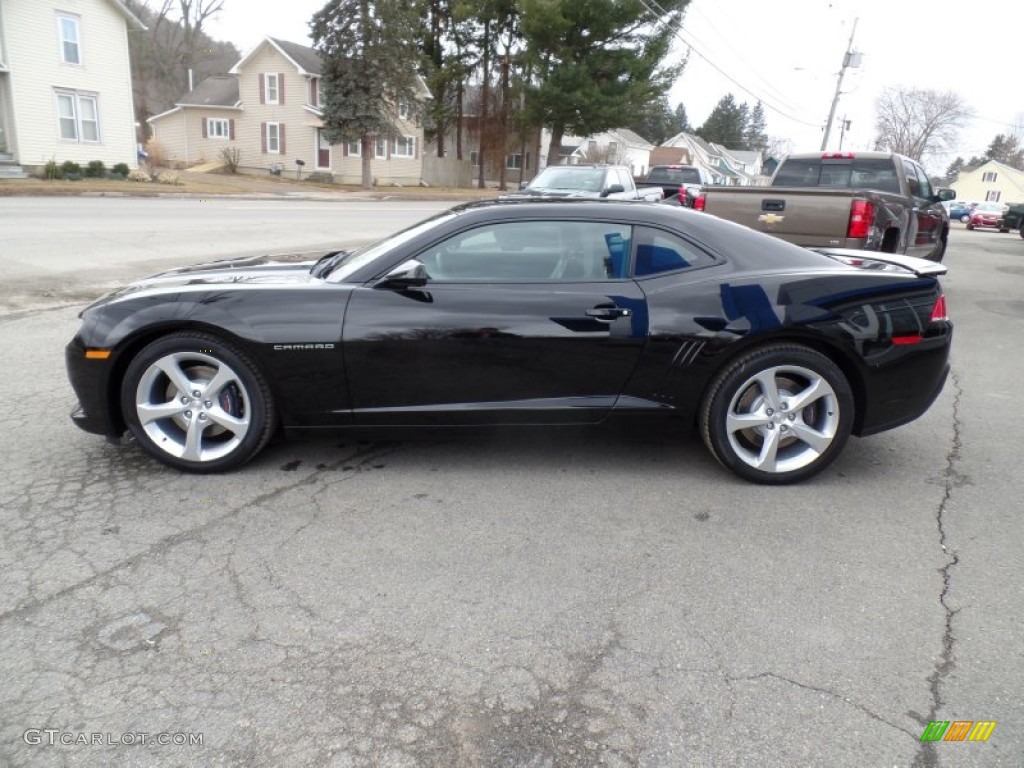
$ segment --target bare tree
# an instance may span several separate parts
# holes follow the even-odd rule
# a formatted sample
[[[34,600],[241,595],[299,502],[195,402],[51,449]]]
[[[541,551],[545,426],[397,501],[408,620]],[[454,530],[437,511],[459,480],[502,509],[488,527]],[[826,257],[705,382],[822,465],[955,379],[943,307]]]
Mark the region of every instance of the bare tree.
[[[886,87],[876,101],[876,133],[875,145],[877,149],[896,152],[920,161],[926,156],[942,154],[952,149],[960,130],[973,113],[960,96],[950,91],[942,92],[929,89],[894,87]]]

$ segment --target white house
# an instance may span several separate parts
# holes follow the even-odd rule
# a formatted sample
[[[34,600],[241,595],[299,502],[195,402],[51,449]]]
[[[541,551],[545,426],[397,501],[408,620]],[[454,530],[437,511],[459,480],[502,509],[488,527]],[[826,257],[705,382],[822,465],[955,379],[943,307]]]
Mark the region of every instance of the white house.
[[[635,177],[645,176],[650,165],[650,153],[655,146],[628,128],[617,128],[592,135],[582,139],[566,136],[566,141],[576,144],[576,148],[570,155],[569,163],[590,162],[602,162],[611,164],[628,166]]]
[[[243,55],[227,75],[208,77],[171,109],[148,119],[156,138],[170,160],[186,164],[219,160],[224,149],[237,150],[240,170],[257,173],[287,173],[318,172],[337,182],[355,184],[361,182],[361,142],[355,141],[331,145],[324,136],[321,105],[322,60],[313,48],[268,36]],[[410,104],[395,104],[397,135],[376,136],[373,144],[372,173],[380,184],[418,185],[423,176],[423,128]],[[419,98],[430,98],[425,83],[419,79]]]
[[[654,151],[656,155],[664,155],[663,148],[674,148],[682,150],[689,159],[689,163],[703,167],[713,180],[714,184],[746,186],[764,182],[759,177],[761,173],[761,162],[760,153],[756,153],[757,157],[748,157],[746,153],[727,149],[720,145],[708,142],[695,135],[683,132],[671,138]]]
[[[119,0],[0,0],[0,162],[6,166],[7,175],[17,175],[19,165],[33,170],[53,159],[59,163],[69,159],[82,165],[97,159],[110,166],[120,162],[136,166],[136,146],[128,40],[129,29],[145,30],[143,23]]]
[[[956,181],[950,185],[956,192],[957,199],[968,201],[985,201],[1005,203],[1013,203],[1024,202],[1024,172],[997,161],[991,160],[969,171],[965,170],[961,171]]]

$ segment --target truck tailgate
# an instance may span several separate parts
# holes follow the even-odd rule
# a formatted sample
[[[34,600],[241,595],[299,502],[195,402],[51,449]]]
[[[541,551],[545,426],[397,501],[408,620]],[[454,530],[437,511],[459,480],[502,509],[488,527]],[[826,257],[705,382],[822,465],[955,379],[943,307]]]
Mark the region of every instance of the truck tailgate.
[[[811,247],[845,246],[851,211],[851,203],[857,194],[847,189],[748,187],[735,189],[715,187],[707,190],[705,211],[799,245]]]

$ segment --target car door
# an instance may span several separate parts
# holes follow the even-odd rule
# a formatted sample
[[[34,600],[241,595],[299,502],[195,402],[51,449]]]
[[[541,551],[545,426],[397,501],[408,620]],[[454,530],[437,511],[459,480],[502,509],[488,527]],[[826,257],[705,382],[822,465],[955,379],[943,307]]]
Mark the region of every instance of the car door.
[[[627,278],[632,236],[630,225],[583,221],[542,221],[491,222],[464,229],[410,255],[425,266],[427,278],[422,286],[393,289],[378,281],[355,288],[346,314],[342,339],[355,424],[581,423],[603,419],[628,382],[648,337],[647,301],[637,283]]]
[[[937,248],[943,227],[943,215],[940,203],[934,200],[929,179],[924,169],[908,160],[903,160],[904,171],[913,200],[911,229],[907,234],[906,254],[926,258]]]

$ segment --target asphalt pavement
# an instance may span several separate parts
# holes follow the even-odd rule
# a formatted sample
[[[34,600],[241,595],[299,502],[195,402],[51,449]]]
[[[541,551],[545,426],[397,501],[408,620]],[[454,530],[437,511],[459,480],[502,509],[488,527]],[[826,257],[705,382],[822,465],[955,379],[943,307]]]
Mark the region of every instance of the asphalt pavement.
[[[349,236],[372,240],[448,204],[379,204],[258,203],[176,206],[179,201],[2,201],[0,225],[13,234],[0,251],[0,266],[11,278],[0,291],[0,350],[6,363],[0,419],[6,446],[0,505],[0,765],[21,766],[645,766],[1018,766],[1024,764],[1024,664],[1021,476],[1012,414],[1024,368],[1018,345],[1024,320],[1024,242],[1014,235],[955,230],[948,255],[947,299],[956,328],[952,378],[929,414],[908,426],[867,439],[853,439],[832,469],[799,487],[766,488],[743,483],[717,466],[699,442],[668,434],[533,432],[411,442],[314,441],[274,445],[243,470],[224,476],[188,476],[153,463],[133,444],[114,445],[78,431],[66,417],[75,402],[63,372],[63,351],[86,295],[139,270],[268,248],[309,250]],[[923,743],[920,737],[931,720],[998,722],[985,743]]]

